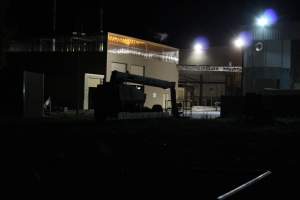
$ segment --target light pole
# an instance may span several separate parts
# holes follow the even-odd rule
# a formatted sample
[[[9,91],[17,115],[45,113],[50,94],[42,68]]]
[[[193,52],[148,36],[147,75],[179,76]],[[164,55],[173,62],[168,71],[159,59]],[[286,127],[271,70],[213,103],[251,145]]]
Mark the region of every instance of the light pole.
[[[235,48],[239,49],[241,53],[242,59],[241,58],[242,64],[241,83],[241,92],[243,96],[244,94],[244,81],[245,71],[244,60],[245,48],[248,47],[253,40],[253,35],[248,32],[241,32],[238,37],[233,40],[233,44]],[[277,23],[278,17],[276,13],[273,9],[266,9],[260,16],[256,18],[255,25],[255,26],[260,28],[262,29],[262,33],[261,40],[266,40],[265,30],[267,30],[265,28],[273,25]]]
[[[56,0],[54,0],[53,5],[53,24],[51,25],[53,25],[52,29],[53,27],[53,31],[52,46],[52,51],[55,52],[56,50],[56,37],[55,39],[56,35],[56,21],[57,15],[56,17],[57,13],[56,14],[57,10],[57,7]]]
[[[197,57],[202,55],[204,51],[205,45],[206,44],[202,41],[198,41],[194,44],[193,51],[193,52]],[[199,79],[199,97],[198,102],[199,100],[199,106],[203,105],[202,104],[203,96],[203,76],[204,75],[200,74]]]
[[[242,56],[241,63],[242,61],[241,65],[242,69],[241,78],[241,93],[243,97],[244,93],[244,82],[243,84],[244,80],[244,52],[246,45],[247,44],[246,39],[241,36],[237,37],[233,42],[234,46],[236,47],[234,48],[240,49],[241,55]]]
[[[75,47],[78,47],[73,50],[77,52],[77,65],[76,82],[76,113],[77,117],[79,115],[80,107],[80,91],[81,73],[81,61],[80,56],[81,46],[82,36],[83,38],[86,34],[81,31],[82,32],[73,32],[72,34],[77,37],[75,37],[76,41],[76,43]]]

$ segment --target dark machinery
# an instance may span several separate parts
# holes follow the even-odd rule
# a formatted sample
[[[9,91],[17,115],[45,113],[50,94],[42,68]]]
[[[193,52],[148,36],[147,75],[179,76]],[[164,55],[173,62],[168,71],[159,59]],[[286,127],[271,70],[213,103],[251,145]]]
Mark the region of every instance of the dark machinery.
[[[111,77],[111,81],[103,84],[105,85],[98,85],[95,95],[95,118],[98,120],[104,120],[109,117],[117,117],[118,113],[123,112],[144,112],[144,105],[146,98],[143,90],[139,86],[127,84],[125,83],[132,83],[136,84],[145,85],[166,89],[170,89],[171,93],[172,114],[175,118],[179,116],[176,100],[176,89],[175,91],[176,83],[174,82],[170,82],[162,80],[129,74],[116,71],[113,71]]]

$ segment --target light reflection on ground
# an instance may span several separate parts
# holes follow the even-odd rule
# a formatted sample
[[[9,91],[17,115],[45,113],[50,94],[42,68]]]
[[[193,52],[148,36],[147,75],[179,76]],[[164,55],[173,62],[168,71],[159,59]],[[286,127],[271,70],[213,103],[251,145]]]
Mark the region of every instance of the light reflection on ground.
[[[221,114],[220,113],[220,109],[219,107],[215,107],[199,106],[195,106],[189,111],[185,111],[183,114],[184,117],[189,117],[193,119],[214,119],[219,118]]]

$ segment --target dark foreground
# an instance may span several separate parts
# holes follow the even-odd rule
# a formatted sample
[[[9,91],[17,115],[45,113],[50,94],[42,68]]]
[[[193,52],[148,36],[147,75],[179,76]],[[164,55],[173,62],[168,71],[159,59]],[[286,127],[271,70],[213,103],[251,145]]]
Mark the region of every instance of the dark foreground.
[[[273,172],[271,176],[229,199],[295,199],[297,195],[299,172],[299,135],[300,125],[295,121],[278,121],[270,125],[242,124],[234,121],[224,120],[207,121],[187,120],[114,121],[103,123],[97,123],[93,121],[64,121],[46,120],[42,121],[1,122],[1,133],[4,137],[5,149],[5,173],[8,177],[8,185],[14,192],[10,195],[33,195],[42,199],[49,197],[59,198],[62,192],[67,200],[72,196],[82,195],[86,197],[90,195],[101,198],[144,199],[215,199],[220,195],[252,179],[268,170]]]

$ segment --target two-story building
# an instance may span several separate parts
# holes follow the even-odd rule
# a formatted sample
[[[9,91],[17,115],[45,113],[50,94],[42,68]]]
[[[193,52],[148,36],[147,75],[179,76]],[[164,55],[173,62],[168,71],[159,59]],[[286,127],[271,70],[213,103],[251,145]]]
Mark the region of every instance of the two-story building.
[[[19,104],[25,106],[24,99],[24,92],[30,92],[30,89],[24,91],[24,81],[14,81],[13,74],[20,74],[18,80],[24,79],[24,72],[31,72],[43,75],[43,84],[36,84],[43,88],[43,102],[50,97],[53,109],[85,110],[92,109],[93,103],[91,98],[90,89],[106,81],[110,81],[111,72],[115,70],[158,79],[170,81],[178,83],[179,76],[177,66],[179,59],[179,50],[175,48],[160,44],[131,37],[112,33],[107,33],[100,36],[86,36],[85,34],[75,33],[69,37],[57,37],[54,39],[49,38],[24,41],[12,41],[7,53],[8,67],[0,73],[8,72],[7,79],[2,81],[10,84],[2,85],[8,92],[15,88],[16,92],[7,97],[7,102],[1,104],[11,108],[16,100]],[[157,103],[167,108],[167,103],[170,97],[170,91],[158,88],[154,88],[149,86],[137,86],[142,88],[147,96],[145,106],[150,108]]]

